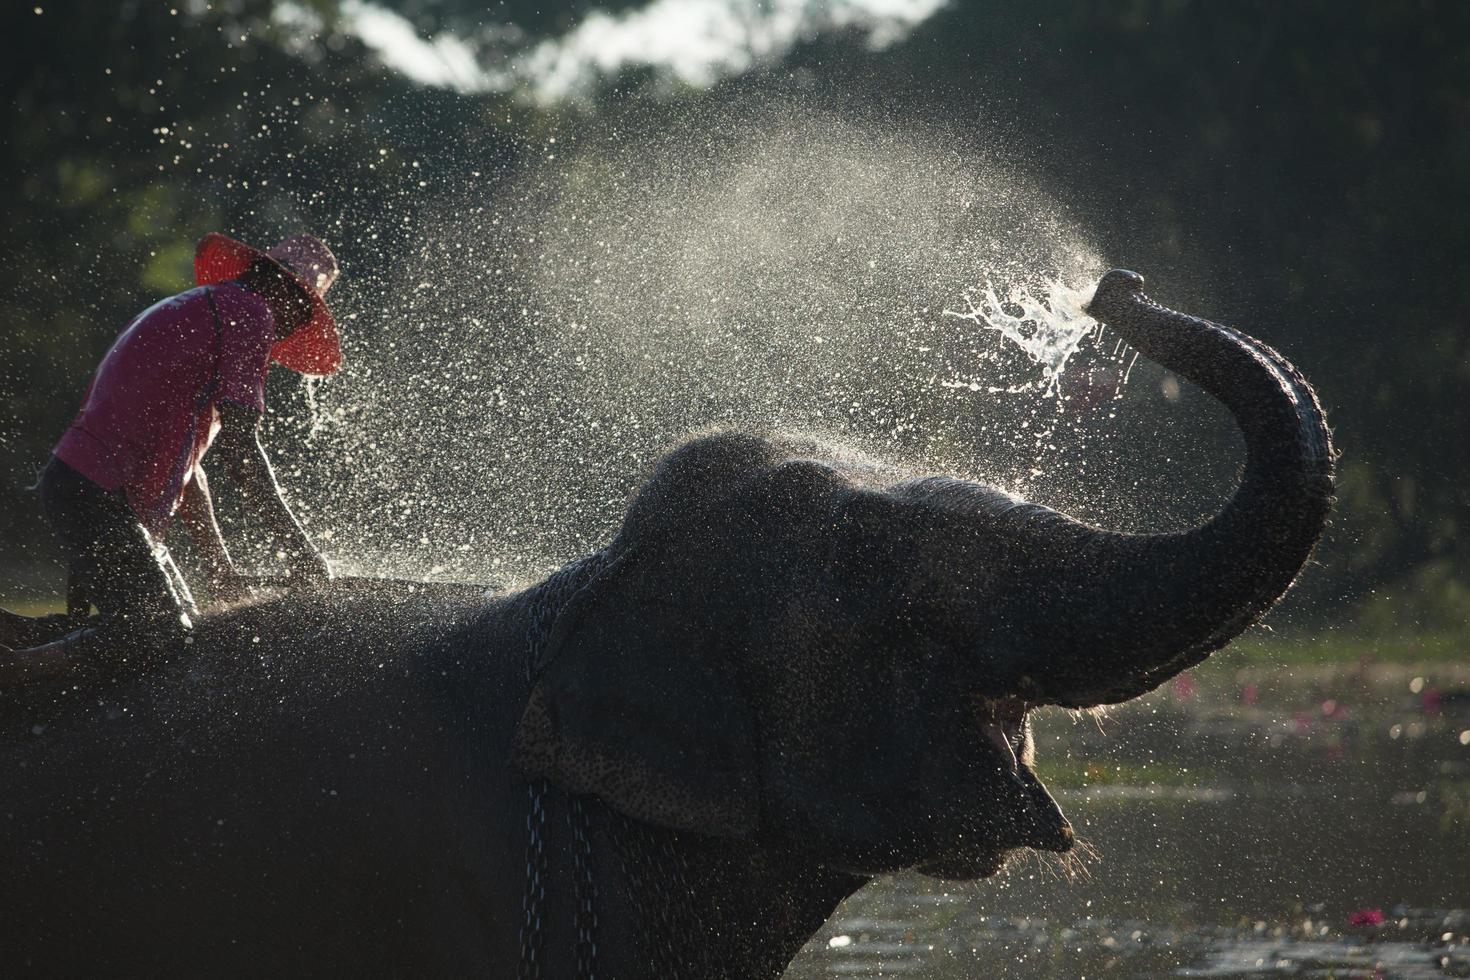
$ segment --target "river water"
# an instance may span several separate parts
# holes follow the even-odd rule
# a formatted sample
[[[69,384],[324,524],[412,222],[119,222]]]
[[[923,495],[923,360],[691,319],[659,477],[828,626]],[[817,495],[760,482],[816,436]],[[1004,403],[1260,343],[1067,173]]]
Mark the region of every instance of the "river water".
[[[1465,665],[1317,667],[1277,672],[1231,669],[1213,663],[1096,723],[1057,711],[1037,714],[1039,767],[1082,837],[1098,854],[1069,876],[1054,862],[1029,859],[986,882],[946,883],[909,875],[877,881],[848,900],[798,957],[788,977],[1042,978],[1287,977],[1394,980],[1470,976],[1470,669]]]

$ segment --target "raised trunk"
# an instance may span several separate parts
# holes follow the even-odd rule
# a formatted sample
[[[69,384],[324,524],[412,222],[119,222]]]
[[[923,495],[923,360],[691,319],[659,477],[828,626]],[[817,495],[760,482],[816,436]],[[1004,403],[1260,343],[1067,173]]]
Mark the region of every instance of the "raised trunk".
[[[1142,294],[1142,277],[1114,269],[1101,279],[1088,311],[1148,357],[1208,391],[1230,409],[1245,437],[1247,460],[1243,480],[1229,504],[1206,525],[1181,534],[1136,535],[1108,532],[1066,519],[1058,520],[1043,574],[1051,613],[1043,647],[1032,652],[1025,669],[1037,700],[1077,707],[1119,702],[1140,695],[1202,660],[1260,618],[1289,587],[1320,538],[1333,502],[1334,454],[1325,418],[1310,385],[1285,359],[1262,343],[1229,328],[1163,308]]]

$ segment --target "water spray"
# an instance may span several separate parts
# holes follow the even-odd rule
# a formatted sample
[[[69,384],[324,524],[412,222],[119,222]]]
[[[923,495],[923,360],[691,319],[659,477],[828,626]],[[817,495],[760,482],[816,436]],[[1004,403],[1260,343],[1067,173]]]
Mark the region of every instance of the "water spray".
[[[1078,288],[1058,279],[1046,283],[1040,296],[1033,296],[1031,287],[1021,283],[1010,286],[1002,300],[993,284],[988,281],[981,290],[965,294],[966,311],[943,310],[945,316],[963,319],[999,333],[1025,353],[1043,372],[1042,388],[1046,396],[1056,398],[1060,396],[1060,379],[1069,360],[1085,339],[1099,335],[1100,325],[1083,311],[1090,294],[1090,287]],[[991,393],[1015,393],[1028,386],[987,389]]]
[[[527,580],[608,541],[649,465],[689,434],[718,428],[802,432],[907,473],[953,471],[1075,510],[1077,482],[1124,374],[1095,341],[1088,370],[1067,369],[1098,328],[1080,309],[1102,264],[1098,251],[1060,205],[977,144],[972,154],[955,152],[953,135],[882,126],[815,112],[810,105],[765,104],[652,120],[602,120],[546,137],[547,149],[488,197],[476,182],[418,210],[420,248],[383,280],[363,285],[378,308],[351,310],[346,368],[313,396],[312,424],[294,437],[313,444],[298,460],[306,478],[329,488],[312,521],[334,532],[334,549],[379,574],[435,574],[458,579]]]

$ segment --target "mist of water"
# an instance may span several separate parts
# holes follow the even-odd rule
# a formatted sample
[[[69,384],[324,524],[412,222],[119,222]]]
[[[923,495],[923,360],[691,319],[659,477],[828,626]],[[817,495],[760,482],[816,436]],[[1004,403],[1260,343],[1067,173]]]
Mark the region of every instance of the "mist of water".
[[[1116,395],[1121,375],[1105,349],[1069,392],[1059,382],[1069,358],[1097,330],[1080,307],[1103,264],[1087,233],[1013,167],[976,149],[958,153],[952,134],[855,122],[789,104],[640,126],[625,121],[546,136],[537,161],[488,191],[475,184],[419,212],[420,250],[404,259],[396,275],[361,294],[388,298],[380,307],[343,311],[348,359],[342,373],[316,388],[297,473],[322,488],[307,514],[333,556],[374,570],[515,581],[598,546],[614,532],[629,495],[655,458],[691,433],[717,428],[798,431],[904,470],[956,472],[1025,493],[1047,471],[1085,473],[1082,450]]]

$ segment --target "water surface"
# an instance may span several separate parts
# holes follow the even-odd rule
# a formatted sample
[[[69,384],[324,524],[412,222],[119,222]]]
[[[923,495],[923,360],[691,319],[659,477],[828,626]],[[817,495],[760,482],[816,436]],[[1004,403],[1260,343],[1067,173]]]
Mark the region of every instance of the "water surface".
[[[947,884],[912,875],[880,880],[849,899],[800,955],[787,976],[812,980],[819,977],[1012,978],[1019,980],[1185,977],[1303,977],[1388,980],[1470,977],[1470,666],[1360,666],[1271,672],[1223,669],[1214,664],[1101,721],[1054,712],[1037,715],[1039,764],[1081,837],[1099,852],[1079,876],[1038,857],[1019,862],[994,880]]]

